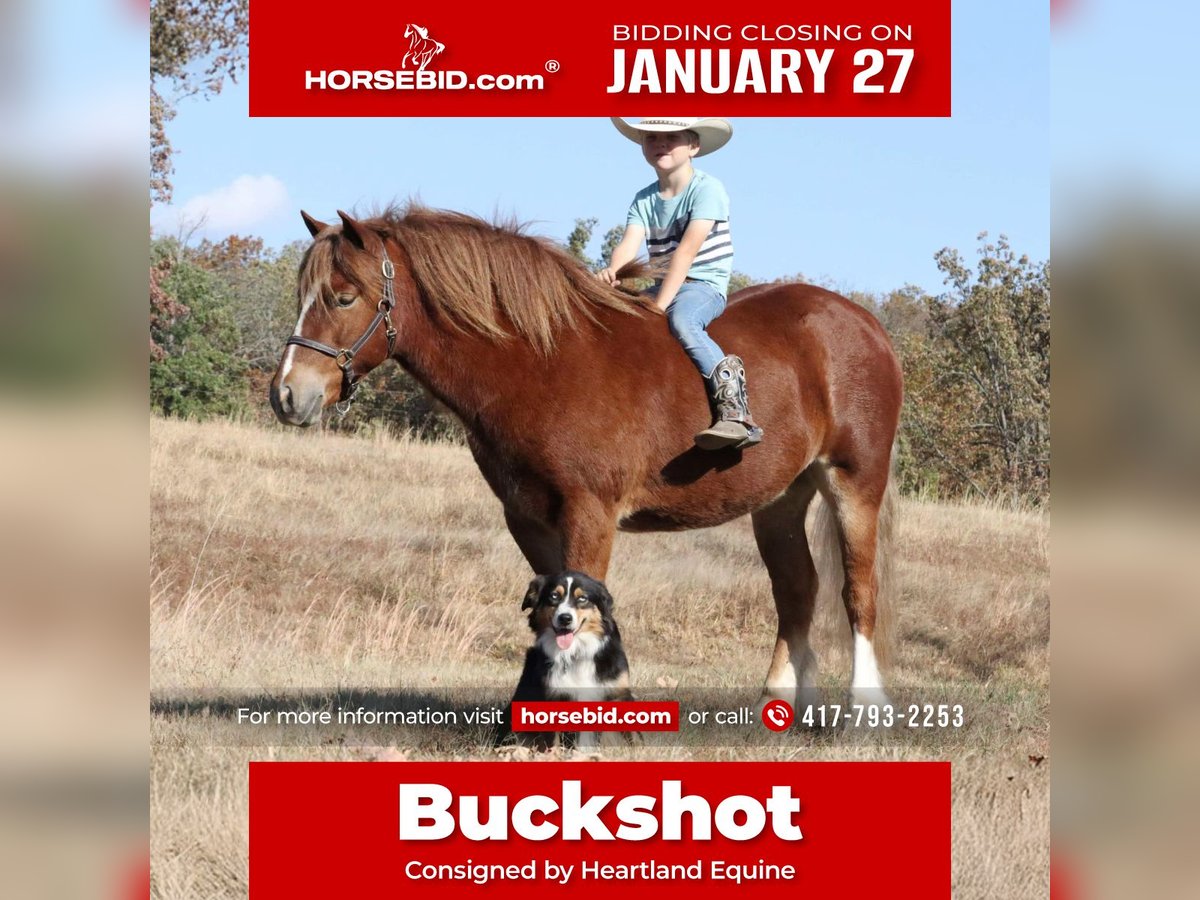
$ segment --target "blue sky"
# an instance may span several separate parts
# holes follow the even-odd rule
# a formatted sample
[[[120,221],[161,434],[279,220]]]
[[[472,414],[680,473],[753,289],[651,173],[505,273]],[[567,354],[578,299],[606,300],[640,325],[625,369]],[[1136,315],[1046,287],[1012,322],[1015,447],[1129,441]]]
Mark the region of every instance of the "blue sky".
[[[1040,260],[1049,256],[1049,20],[1044,2],[1007,7],[955,4],[953,117],[946,119],[830,119],[732,118],[736,134],[728,146],[698,164],[724,181],[731,196],[736,268],[761,279],[798,273],[850,290],[886,291],[911,282],[936,293],[943,286],[931,256],[945,245],[973,255],[978,232],[1007,233],[1016,249]],[[337,208],[364,208],[415,194],[428,204],[490,215],[496,210],[535,222],[533,230],[562,239],[578,217],[598,217],[597,239],[607,227],[623,222],[629,199],[654,176],[637,149],[602,118],[486,119],[249,119],[244,82],[209,100],[184,100],[169,132],[176,149],[175,206],[151,211],[155,228],[170,233],[178,219],[209,211],[204,235],[257,234],[274,246],[306,236],[298,210],[329,219]],[[693,111],[693,115],[721,114],[720,108]]]
[[[0,144],[0,163],[59,179],[66,172],[109,171],[115,163],[122,170],[144,171],[147,155],[147,74],[149,57],[147,15],[134,0],[107,0],[101,3],[80,3],[76,0],[30,0],[0,4]]]
[[[1200,5],[1172,0],[1144,0],[1136,5],[1122,0],[1071,0],[1056,26],[1052,57],[1052,169],[1054,176],[1056,233],[1085,232],[1135,208],[1194,215],[1200,198],[1200,121],[1195,63],[1195,41],[1200,29]]]
[[[1039,259],[1049,256],[1050,176],[1054,172],[1056,223],[1087,217],[1095,204],[1130,199],[1191,208],[1200,192],[1200,118],[1194,115],[1193,37],[1200,28],[1200,8],[1166,0],[1146,0],[1135,7],[1120,0],[1070,0],[1050,42],[1044,0],[1027,0],[1006,7],[959,1],[954,8],[954,115],[948,120],[735,119],[736,137],[706,165],[731,188],[738,268],[762,278],[799,271],[852,289],[885,290],[911,281],[933,291],[942,286],[931,255],[946,244],[970,253],[977,231],[1006,232],[1019,250]],[[225,205],[226,219],[243,219],[234,230],[262,235],[273,246],[306,236],[297,213],[301,207],[328,217],[338,206],[365,206],[419,192],[428,203],[489,213],[497,207],[538,222],[538,230],[562,238],[576,216],[596,216],[606,225],[621,222],[630,194],[651,175],[635,149],[602,120],[250,120],[246,115],[246,91],[241,84],[210,100],[184,100],[170,133],[177,147],[176,208]],[[7,127],[0,130],[0,160],[50,172],[93,167],[112,156],[145,165],[146,18],[129,0],[89,4],[44,0],[7,10],[9,91],[1,99]],[[154,223],[168,225],[171,211],[154,209]]]

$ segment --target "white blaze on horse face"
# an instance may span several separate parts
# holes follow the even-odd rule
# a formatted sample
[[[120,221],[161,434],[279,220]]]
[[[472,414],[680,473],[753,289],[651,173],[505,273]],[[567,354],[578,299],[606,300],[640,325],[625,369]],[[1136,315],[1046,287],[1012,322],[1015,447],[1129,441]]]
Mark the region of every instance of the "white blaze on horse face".
[[[306,314],[313,305],[319,292],[315,289],[304,300],[293,332],[293,336],[300,336],[302,330]],[[293,365],[296,345],[287,345],[284,357],[280,378],[281,383],[285,381]]]

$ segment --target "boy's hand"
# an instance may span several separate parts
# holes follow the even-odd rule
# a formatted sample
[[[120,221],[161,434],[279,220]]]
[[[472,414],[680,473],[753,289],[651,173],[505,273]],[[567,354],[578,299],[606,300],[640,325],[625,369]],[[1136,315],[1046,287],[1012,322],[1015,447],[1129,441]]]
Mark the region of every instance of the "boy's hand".
[[[612,287],[617,287],[621,284],[616,274],[623,266],[635,259],[645,237],[645,231],[641,226],[635,223],[629,223],[626,228],[621,240],[613,251],[608,266],[595,273],[596,277]]]

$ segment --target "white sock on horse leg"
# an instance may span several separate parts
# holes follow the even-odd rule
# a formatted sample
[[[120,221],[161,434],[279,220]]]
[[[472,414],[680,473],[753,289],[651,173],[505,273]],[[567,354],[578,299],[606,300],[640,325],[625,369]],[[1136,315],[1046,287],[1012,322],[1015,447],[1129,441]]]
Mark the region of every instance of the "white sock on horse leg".
[[[851,692],[855,701],[866,704],[887,704],[889,700],[883,689],[882,680],[875,655],[872,641],[857,631],[854,636],[854,654]]]
[[[856,689],[875,689],[883,687],[875,656],[872,641],[856,631],[854,638],[854,655],[853,664],[852,687]]]

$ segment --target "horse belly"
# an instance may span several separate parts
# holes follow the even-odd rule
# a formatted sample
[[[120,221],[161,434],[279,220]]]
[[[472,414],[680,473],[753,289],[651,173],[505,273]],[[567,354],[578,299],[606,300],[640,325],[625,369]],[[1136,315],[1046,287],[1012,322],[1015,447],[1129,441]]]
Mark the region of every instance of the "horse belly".
[[[788,422],[784,412],[767,405],[765,423],[767,438],[759,446],[740,451],[707,451],[691,446],[681,451],[667,446],[660,457],[664,461],[652,467],[636,490],[626,497],[618,517],[618,528],[624,531],[669,531],[710,527],[722,524],[766,506],[778,499],[814,460],[819,448],[809,434]]]
[[[711,527],[726,523],[768,505],[782,495],[799,474],[802,466],[755,480],[729,476],[702,481],[686,487],[664,486],[650,487],[636,497],[618,519],[618,529],[629,532],[672,531]]]
[[[740,507],[723,507],[719,509],[707,509],[659,507],[644,507],[630,512],[618,519],[618,529],[627,532],[676,531],[711,527],[725,523],[753,511],[758,507],[752,504],[746,504]]]

